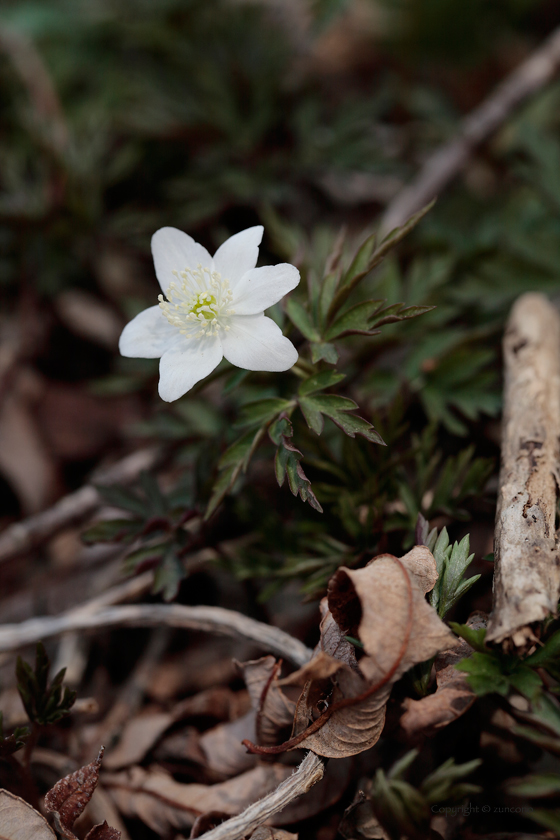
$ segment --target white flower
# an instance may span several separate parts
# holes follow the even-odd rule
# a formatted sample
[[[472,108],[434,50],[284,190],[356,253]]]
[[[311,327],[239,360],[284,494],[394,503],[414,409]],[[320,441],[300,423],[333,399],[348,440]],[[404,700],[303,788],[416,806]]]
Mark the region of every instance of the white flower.
[[[143,311],[126,326],[120,338],[119,348],[123,357],[160,358],[159,393],[162,399],[169,402],[178,399],[215,368],[224,357],[237,367],[257,371],[284,371],[293,366],[298,358],[297,351],[273,320],[263,315],[266,310],[299,284],[299,271],[289,264],[255,268],[264,227],[255,226],[230,237],[217,251],[213,257],[187,234],[170,227],[159,229],[152,238],[152,250],[157,278],[164,293],[159,295],[159,304]]]

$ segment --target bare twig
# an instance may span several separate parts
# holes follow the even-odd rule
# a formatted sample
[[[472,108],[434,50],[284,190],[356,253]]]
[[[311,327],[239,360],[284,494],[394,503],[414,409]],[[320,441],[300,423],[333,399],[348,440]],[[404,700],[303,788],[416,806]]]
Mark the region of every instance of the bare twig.
[[[29,550],[50,538],[64,528],[82,520],[93,513],[103,502],[101,495],[93,484],[87,484],[79,490],[62,498],[50,508],[10,526],[0,536],[0,563]],[[153,468],[162,458],[162,450],[158,448],[149,448],[131,454],[94,477],[95,483],[100,485],[131,482],[138,477],[141,471]]]
[[[554,79],[560,69],[560,27],[517,68],[472,112],[463,121],[458,133],[452,140],[438,148],[426,161],[415,179],[397,194],[384,213],[380,225],[381,237],[402,224],[436,196],[461,170],[475,148],[491,136],[519,105]]]
[[[324,772],[324,765],[320,758],[310,751],[294,773],[279,785],[277,789],[267,796],[251,805],[240,814],[227,820],[215,828],[201,835],[199,840],[239,840],[249,834],[273,816],[284,809],[288,804],[301,795],[307,793],[313,785],[322,779]]]
[[[502,436],[502,455],[496,519],[495,550],[494,608],[489,620],[487,639],[496,642],[512,639],[515,645],[522,646],[533,636],[528,625],[544,618],[556,610],[560,580],[555,522],[559,460],[560,398],[560,315],[542,294],[528,293],[519,298],[512,309],[504,338],[505,382]]]
[[[218,633],[250,640],[262,648],[283,657],[300,666],[306,663],[312,657],[312,651],[301,642],[278,628],[262,623],[236,612],[217,607],[200,606],[190,607],[180,605],[138,604],[104,608],[92,613],[88,609],[71,611],[60,616],[35,618],[18,624],[0,626],[0,652],[11,651],[47,638],[55,637],[67,632],[90,629],[95,630],[118,626],[166,626]]]

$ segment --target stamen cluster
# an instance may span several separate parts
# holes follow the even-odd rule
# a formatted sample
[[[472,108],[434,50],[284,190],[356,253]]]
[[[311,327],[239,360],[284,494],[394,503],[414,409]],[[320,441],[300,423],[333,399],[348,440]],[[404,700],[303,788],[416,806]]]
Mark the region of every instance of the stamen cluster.
[[[190,338],[196,338],[216,336],[221,328],[226,332],[231,329],[227,321],[235,312],[230,306],[232,298],[229,281],[216,272],[204,267],[199,263],[196,269],[186,268],[181,271],[173,270],[173,274],[181,284],[172,282],[166,292],[167,301],[161,293],[158,297],[159,306],[170,324],[178,328],[180,332]]]

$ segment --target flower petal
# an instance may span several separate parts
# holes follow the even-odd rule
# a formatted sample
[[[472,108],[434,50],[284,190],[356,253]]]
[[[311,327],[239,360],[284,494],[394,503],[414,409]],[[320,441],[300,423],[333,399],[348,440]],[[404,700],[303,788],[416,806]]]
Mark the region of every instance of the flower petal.
[[[160,361],[160,369],[159,394],[162,399],[168,402],[178,399],[191,389],[197,382],[205,377],[215,369],[220,362],[223,356],[220,340],[217,336],[209,338],[197,339],[187,339],[181,335],[182,341],[171,348],[163,355]]]
[[[236,286],[233,297],[232,305],[237,315],[250,315],[260,313],[277,302],[286,294],[296,287],[300,280],[299,270],[290,264],[278,264],[280,265],[255,268],[245,273]]]
[[[172,326],[166,318],[159,306],[155,305],[141,312],[130,322],[126,325],[119,339],[119,350],[122,356],[136,358],[158,358],[181,336],[177,329]]]
[[[255,267],[258,257],[258,249],[262,239],[264,228],[259,225],[237,233],[225,241],[216,252],[214,256],[214,267],[221,275],[229,280],[232,289],[245,273]]]
[[[234,365],[247,370],[262,371],[284,371],[292,367],[298,359],[298,354],[292,343],[287,339],[274,321],[262,314],[245,316],[232,316],[230,324],[230,331],[221,333],[221,341],[225,358]]]
[[[160,229],[153,235],[151,243],[156,275],[164,294],[175,279],[173,270],[180,271],[187,267],[195,269],[199,263],[204,267],[210,268],[212,264],[212,258],[206,249],[201,245],[197,243],[187,234],[173,227],[165,227]]]

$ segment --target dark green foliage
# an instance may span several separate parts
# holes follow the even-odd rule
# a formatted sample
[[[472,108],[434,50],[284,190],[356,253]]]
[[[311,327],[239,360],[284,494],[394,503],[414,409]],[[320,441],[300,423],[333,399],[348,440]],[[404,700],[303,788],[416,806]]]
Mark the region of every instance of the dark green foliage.
[[[8,758],[24,746],[26,741],[30,734],[30,730],[26,727],[16,727],[10,735],[5,735],[3,728],[3,713],[0,711],[0,760]]]
[[[418,756],[418,750],[412,750],[395,763],[386,774],[382,769],[377,770],[371,786],[371,806],[377,818],[391,839],[398,840],[403,836],[416,840],[422,840],[428,835],[429,823],[433,813],[430,806],[447,802],[458,802],[466,796],[481,791],[480,787],[464,781],[481,763],[479,759],[457,766],[452,758],[448,760],[425,778],[419,787],[415,787],[405,780],[405,773]]]
[[[277,447],[275,462],[275,468],[276,476],[279,486],[283,486],[286,476],[291,491],[294,496],[299,495],[303,502],[307,501],[316,510],[322,513],[322,508],[311,489],[311,484],[304,472],[300,462],[303,456],[301,452],[294,446],[291,440],[293,433],[293,426],[286,415],[281,415],[269,430],[269,435],[272,441]]]
[[[447,531],[444,527],[436,540],[435,533],[426,543],[434,555],[438,574],[438,580],[429,595],[429,601],[442,619],[457,602],[473,585],[481,576],[477,575],[465,580],[463,576],[475,555],[469,554],[469,535],[465,536],[460,542],[450,546]]]
[[[68,715],[76,699],[76,692],[62,685],[67,668],[62,668],[49,683],[48,677],[50,662],[43,645],[40,641],[36,647],[36,656],[34,669],[20,657],[18,657],[16,667],[17,687],[26,712],[30,721],[39,725],[47,725],[55,723]]]
[[[127,573],[132,574],[142,568],[149,567],[155,569],[153,592],[161,592],[165,600],[174,599],[180,584],[187,573],[181,558],[192,549],[195,540],[183,526],[195,515],[193,509],[187,506],[189,494],[185,494],[180,487],[166,495],[162,493],[155,477],[147,472],[142,472],[138,489],[114,485],[97,487],[98,491],[108,503],[127,512],[129,518],[117,518],[96,523],[82,533],[82,539],[88,544],[99,542],[114,542],[130,546],[125,556],[124,567]]]

